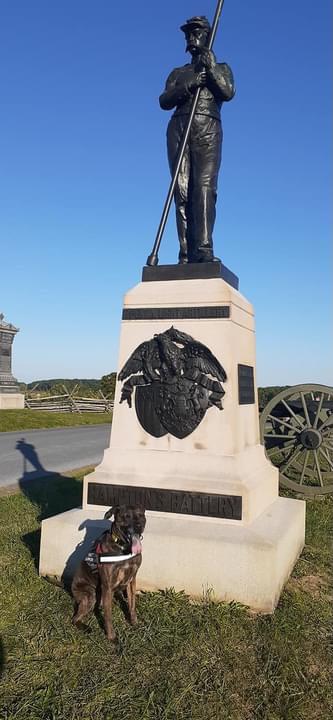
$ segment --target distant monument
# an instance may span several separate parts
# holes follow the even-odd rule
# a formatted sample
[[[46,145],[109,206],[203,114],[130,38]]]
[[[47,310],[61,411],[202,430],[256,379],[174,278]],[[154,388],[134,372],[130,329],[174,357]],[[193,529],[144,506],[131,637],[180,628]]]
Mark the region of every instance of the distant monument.
[[[12,346],[14,338],[19,329],[10,323],[5,322],[3,312],[0,315],[0,409],[15,409],[24,408],[24,394],[20,393],[19,385],[12,373]]]

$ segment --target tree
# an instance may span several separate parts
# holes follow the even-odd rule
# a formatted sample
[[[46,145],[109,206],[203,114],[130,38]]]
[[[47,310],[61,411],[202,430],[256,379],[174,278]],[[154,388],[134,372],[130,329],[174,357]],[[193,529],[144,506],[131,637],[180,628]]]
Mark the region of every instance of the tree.
[[[116,378],[116,374],[117,373],[113,372],[112,373],[102,376],[100,383],[101,390],[104,395],[108,398],[112,399],[114,398],[115,390]]]
[[[267,387],[258,387],[258,391],[259,411],[262,412],[270,400],[283,390],[284,390],[291,386],[269,386]]]

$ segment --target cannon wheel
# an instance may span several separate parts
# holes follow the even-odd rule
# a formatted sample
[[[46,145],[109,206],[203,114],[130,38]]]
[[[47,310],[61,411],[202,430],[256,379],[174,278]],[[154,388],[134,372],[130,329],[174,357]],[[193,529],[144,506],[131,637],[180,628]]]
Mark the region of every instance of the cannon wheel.
[[[332,493],[333,489],[333,388],[317,384],[306,384],[291,387],[276,395],[266,406],[260,417],[261,442],[265,447],[266,455],[280,471],[280,484],[284,487],[307,496]]]

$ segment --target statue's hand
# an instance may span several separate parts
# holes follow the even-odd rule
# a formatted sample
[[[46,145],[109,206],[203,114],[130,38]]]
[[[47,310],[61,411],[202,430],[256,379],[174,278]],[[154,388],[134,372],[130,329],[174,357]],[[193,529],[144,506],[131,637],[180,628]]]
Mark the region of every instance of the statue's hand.
[[[200,61],[203,66],[209,70],[213,68],[214,67],[216,63],[216,59],[214,53],[210,50],[209,49],[204,47],[200,52]]]
[[[206,71],[204,68],[203,70],[195,74],[193,78],[188,84],[188,88],[191,92],[195,92],[197,88],[201,88],[205,86],[207,81],[207,76]]]

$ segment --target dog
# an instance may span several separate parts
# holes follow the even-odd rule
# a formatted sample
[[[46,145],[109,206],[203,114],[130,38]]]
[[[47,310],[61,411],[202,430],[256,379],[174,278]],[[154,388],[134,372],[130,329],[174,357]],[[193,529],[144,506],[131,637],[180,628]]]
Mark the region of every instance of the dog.
[[[74,625],[80,626],[83,618],[94,609],[99,593],[104,613],[105,632],[108,639],[114,641],[116,637],[112,622],[112,602],[114,593],[116,589],[122,590],[126,589],[128,605],[129,622],[133,625],[137,624],[136,603],[136,575],[142,561],[141,548],[141,541],[146,522],[145,512],[142,506],[123,505],[110,508],[103,518],[108,519],[113,515],[114,519],[110,530],[105,531],[95,542],[91,550],[78,567],[74,575],[71,587],[73,597],[76,603],[76,608],[72,621]]]

